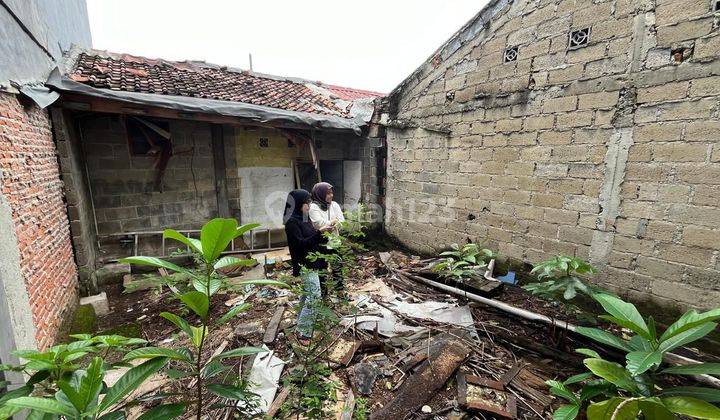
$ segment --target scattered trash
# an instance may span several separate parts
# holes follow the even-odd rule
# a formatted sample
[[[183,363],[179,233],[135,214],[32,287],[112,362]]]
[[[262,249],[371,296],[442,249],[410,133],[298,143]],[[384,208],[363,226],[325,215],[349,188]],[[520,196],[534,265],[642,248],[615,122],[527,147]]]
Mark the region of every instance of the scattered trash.
[[[380,375],[380,371],[373,365],[369,363],[360,363],[354,366],[353,371],[354,386],[359,393],[363,395],[370,395],[377,378]]]
[[[328,352],[328,360],[334,363],[345,366],[349,364],[358,348],[360,347],[360,342],[348,340],[341,337],[337,341],[330,349]]]
[[[275,398],[279,380],[286,362],[275,356],[273,351],[271,351],[265,346],[262,347],[269,351],[257,354],[253,362],[252,368],[247,380],[249,381],[248,392],[256,393],[259,397],[258,411],[263,413],[267,413]],[[242,401],[238,404],[242,407]]]
[[[516,418],[517,414],[516,398],[505,391],[505,387],[502,383],[488,379],[478,377],[471,375],[457,374],[458,390],[458,398],[460,405],[468,409],[494,414],[503,417],[512,419]]]

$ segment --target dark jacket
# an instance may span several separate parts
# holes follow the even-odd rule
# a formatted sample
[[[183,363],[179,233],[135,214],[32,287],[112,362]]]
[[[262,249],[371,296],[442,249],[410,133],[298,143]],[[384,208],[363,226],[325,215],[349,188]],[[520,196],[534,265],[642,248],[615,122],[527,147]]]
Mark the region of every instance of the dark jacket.
[[[285,229],[293,267],[293,276],[300,276],[300,267],[304,266],[309,269],[318,270],[326,269],[327,265],[325,261],[320,259],[311,262],[307,258],[308,254],[316,251],[325,252],[321,245],[325,240],[321,233],[313,227],[310,221],[299,220],[296,218],[290,218],[285,225]]]

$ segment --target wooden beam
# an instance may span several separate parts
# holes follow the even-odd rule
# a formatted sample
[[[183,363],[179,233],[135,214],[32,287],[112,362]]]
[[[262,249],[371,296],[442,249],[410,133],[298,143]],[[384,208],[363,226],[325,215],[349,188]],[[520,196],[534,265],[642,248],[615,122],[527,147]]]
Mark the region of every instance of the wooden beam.
[[[220,217],[226,218],[230,217],[227,187],[225,152],[225,144],[223,134],[223,126],[219,124],[212,124],[211,129],[212,151],[215,180],[216,194],[218,213]]]
[[[278,330],[280,324],[285,310],[285,306],[283,305],[276,309],[276,311],[272,317],[265,331],[263,342],[265,344],[272,344],[275,340]]]

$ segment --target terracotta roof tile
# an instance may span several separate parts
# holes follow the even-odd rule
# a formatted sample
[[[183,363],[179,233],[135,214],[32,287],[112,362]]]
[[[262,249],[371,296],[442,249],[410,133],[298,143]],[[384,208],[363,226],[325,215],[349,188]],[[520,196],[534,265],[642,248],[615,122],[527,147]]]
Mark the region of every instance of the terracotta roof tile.
[[[349,118],[348,106],[337,103],[332,99],[349,101],[383,95],[379,93],[316,83],[314,89],[300,81],[255,74],[243,71],[232,70],[222,67],[190,62],[172,62],[125,55],[110,55],[105,53],[89,51],[80,53],[68,77],[73,80],[96,88],[155,94],[183,96],[240,102],[292,111],[332,115]],[[324,90],[327,94],[320,93]]]

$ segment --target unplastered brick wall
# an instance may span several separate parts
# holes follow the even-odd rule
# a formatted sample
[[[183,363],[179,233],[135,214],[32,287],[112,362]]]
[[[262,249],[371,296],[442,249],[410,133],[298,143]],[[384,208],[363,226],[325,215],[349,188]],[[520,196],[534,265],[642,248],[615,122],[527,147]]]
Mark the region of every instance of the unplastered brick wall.
[[[387,230],[408,245],[429,253],[455,242],[487,240],[503,254],[532,264],[561,253],[587,259],[602,270],[595,280],[637,301],[650,301],[669,307],[711,307],[720,304],[720,43],[719,18],[709,0],[501,1],[492,2],[390,95],[387,110],[389,160]],[[577,30],[589,33],[588,43],[570,48],[570,35]],[[505,51],[518,48],[515,59]]]
[[[52,345],[58,332],[74,310],[77,302],[77,274],[74,259],[55,146],[51,132],[48,113],[33,106],[23,107],[14,95],[0,92],[0,176],[3,194],[10,203],[18,242],[22,275],[27,288],[34,322],[36,326],[36,340],[39,348],[44,349]]]
[[[161,191],[155,189],[156,157],[131,155],[127,135],[120,116],[95,114],[79,119],[79,129],[97,220],[99,235],[143,231],[162,230],[166,228],[187,229],[199,229],[205,221],[218,215],[211,142],[210,124],[178,120],[169,120],[169,128],[173,145],[173,153],[164,172]],[[116,252],[110,247],[105,251]],[[118,241],[110,241],[109,246]]]

